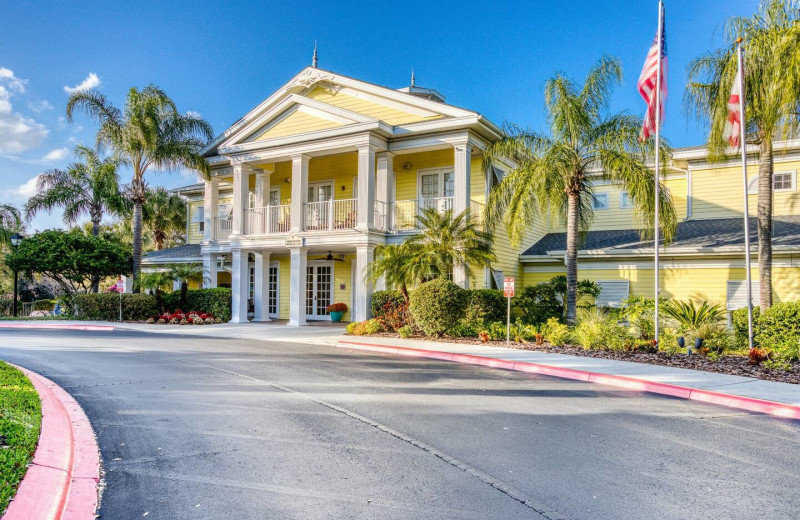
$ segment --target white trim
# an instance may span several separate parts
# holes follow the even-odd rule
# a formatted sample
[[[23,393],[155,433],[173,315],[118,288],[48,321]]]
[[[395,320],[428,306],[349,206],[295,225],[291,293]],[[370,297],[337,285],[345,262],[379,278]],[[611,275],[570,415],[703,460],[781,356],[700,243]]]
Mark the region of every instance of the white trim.
[[[634,205],[633,199],[629,192],[625,190],[620,191],[619,202],[619,209],[630,209],[634,208],[635,204]],[[629,205],[624,203],[626,195],[629,201]]]
[[[269,313],[269,294],[267,294],[266,302],[268,317],[272,318],[279,319],[280,313],[280,292],[281,286],[280,265],[280,261],[270,261],[269,266],[270,271],[275,266],[277,269],[277,275],[276,280],[277,284],[276,293],[276,313],[272,314]],[[269,280],[269,271],[267,274]]]
[[[307,260],[307,269],[322,266],[330,266],[330,301],[329,305],[335,302],[334,298],[335,262],[326,260]],[[330,316],[328,315],[306,314],[306,320],[313,321],[319,321],[330,320]],[[306,312],[308,305],[306,290],[308,273],[304,273],[303,282],[301,290],[305,296],[304,301],[304,307],[303,312]],[[317,276],[316,269],[313,276],[314,282],[314,294],[316,294],[316,280]],[[316,302],[313,307],[316,309]]]
[[[707,262],[699,261],[661,259],[660,264],[660,269],[745,269],[744,260],[712,260]],[[653,261],[624,263],[610,262],[585,262],[579,265],[579,271],[610,270],[653,270]],[[562,264],[556,265],[526,265],[523,269],[523,273],[535,273],[539,272],[548,273],[555,272],[562,273],[566,267]],[[773,268],[800,268],[800,258],[791,259],[781,259],[773,261]],[[753,264],[752,269],[757,270],[757,266]]]
[[[438,175],[438,181],[437,196],[433,198],[447,197],[444,193],[444,175],[448,173],[453,174],[453,182],[455,182],[455,166],[445,166],[443,167],[419,169],[417,171],[417,200],[423,200],[421,177],[425,175]]]
[[[796,170],[782,170],[773,172],[773,193],[784,193],[797,191]],[[774,187],[775,179],[777,175],[782,175],[789,174],[791,179],[791,187],[778,189]],[[758,187],[759,175],[756,175],[748,181],[748,195],[758,195]]]
[[[608,192],[604,192],[600,193],[596,193],[592,195],[592,199],[591,203],[593,211],[605,211],[610,210],[610,197]],[[605,203],[604,207],[598,207],[597,204],[599,198],[605,198]]]

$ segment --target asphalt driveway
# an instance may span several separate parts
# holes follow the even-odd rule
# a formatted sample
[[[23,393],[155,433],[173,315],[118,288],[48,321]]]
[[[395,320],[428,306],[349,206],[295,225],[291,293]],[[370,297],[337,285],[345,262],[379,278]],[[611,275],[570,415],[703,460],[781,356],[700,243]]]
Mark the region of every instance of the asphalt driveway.
[[[220,339],[126,331],[102,332],[0,330],[0,357],[36,371],[56,381],[83,405],[99,438],[106,483],[100,514],[102,519],[152,519],[503,518],[635,519],[650,518],[793,518],[800,504],[796,491],[800,482],[800,423],[687,401],[605,388],[601,386],[451,363],[350,353],[328,347],[270,341]]]

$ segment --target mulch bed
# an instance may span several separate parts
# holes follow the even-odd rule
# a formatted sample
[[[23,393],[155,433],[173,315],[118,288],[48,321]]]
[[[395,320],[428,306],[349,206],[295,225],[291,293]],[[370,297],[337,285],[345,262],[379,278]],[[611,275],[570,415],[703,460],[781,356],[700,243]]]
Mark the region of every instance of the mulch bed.
[[[751,365],[748,357],[730,355],[722,356],[716,361],[711,361],[699,355],[675,354],[671,355],[664,352],[653,353],[640,351],[585,350],[581,347],[570,346],[566,345],[559,347],[548,344],[536,345],[532,343],[520,344],[512,342],[510,347],[518,349],[597,358],[618,360],[699,370],[787,383],[800,384],[800,362],[795,361],[790,363],[792,370],[788,371],[767,369],[759,365]],[[469,338],[430,338],[423,336],[415,336],[409,339],[425,341],[442,341],[454,343],[506,347],[505,341],[490,341],[484,344],[480,340]],[[375,336],[392,337],[400,337],[395,334],[381,333]]]

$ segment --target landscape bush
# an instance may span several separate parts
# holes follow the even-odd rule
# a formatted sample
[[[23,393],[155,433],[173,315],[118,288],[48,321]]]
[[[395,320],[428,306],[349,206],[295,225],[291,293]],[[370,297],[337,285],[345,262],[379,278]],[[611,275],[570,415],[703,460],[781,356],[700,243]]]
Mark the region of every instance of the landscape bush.
[[[351,322],[346,327],[346,333],[354,335],[369,335],[378,333],[383,331],[383,328],[379,320],[373,318],[369,320],[358,322]]]
[[[184,310],[210,314],[224,322],[230,321],[231,317],[231,289],[227,288],[210,288],[204,289],[188,290],[186,294],[186,303],[183,309]],[[168,311],[173,311],[181,307],[180,302],[180,291],[175,291],[171,293],[167,293],[162,296],[165,307]]]
[[[13,312],[13,298],[0,298],[0,316],[11,316]]]
[[[506,319],[507,311],[507,300],[503,295],[503,291],[495,289],[474,289],[468,291],[469,297],[465,317],[466,321],[488,323],[495,321],[502,321]]]
[[[390,290],[382,290],[373,292],[371,303],[371,315],[375,318],[381,317],[387,307],[387,303],[396,304],[406,303],[400,291]]]
[[[571,332],[569,327],[557,318],[553,317],[553,318],[548,319],[542,329],[546,340],[555,346],[561,346],[567,343],[571,337]]]
[[[373,317],[379,321],[384,329],[388,331],[393,332],[404,326],[409,325],[411,320],[408,303],[402,299],[398,301],[393,299],[387,299],[379,314]]]
[[[453,325],[465,317],[465,310],[468,299],[468,292],[447,279],[440,278],[422,284],[411,293],[410,311],[415,323],[426,335],[439,337],[445,334]]]
[[[413,334],[413,327],[409,325],[404,325],[406,326],[401,327],[397,330],[398,334],[403,338],[408,338],[412,336]]]
[[[112,321],[119,321],[119,314],[120,296],[122,301],[122,320],[127,321],[145,321],[157,312],[155,296],[145,294],[124,294],[120,295],[116,293],[91,293],[75,295],[72,303],[75,316],[81,319]]]
[[[734,341],[737,348],[748,348],[748,316],[747,307],[732,311],[732,325],[734,333]],[[760,307],[754,305],[753,310],[753,327],[754,341],[757,334],[760,315]]]
[[[558,299],[556,289],[550,284],[545,282],[537,285],[533,285],[525,286],[518,290],[514,300],[514,304],[521,313],[524,321],[533,324],[542,324],[552,317],[561,318],[564,307]]]
[[[473,338],[479,333],[483,326],[483,321],[471,321],[465,318],[460,321],[447,330],[447,336],[458,338],[467,337]]]
[[[38,300],[34,301],[32,307],[32,311],[53,311],[55,307],[56,301],[57,300],[46,299],[42,300]]]
[[[618,350],[629,348],[632,344],[629,340],[631,339],[626,329],[617,323],[616,319],[605,310],[596,308],[589,310],[580,310],[578,316],[578,323],[574,330],[573,335],[578,344],[587,350],[601,349]]]
[[[759,346],[768,350],[779,360],[788,360],[800,358],[800,302],[785,302],[776,304],[761,313],[759,317],[756,338]]]

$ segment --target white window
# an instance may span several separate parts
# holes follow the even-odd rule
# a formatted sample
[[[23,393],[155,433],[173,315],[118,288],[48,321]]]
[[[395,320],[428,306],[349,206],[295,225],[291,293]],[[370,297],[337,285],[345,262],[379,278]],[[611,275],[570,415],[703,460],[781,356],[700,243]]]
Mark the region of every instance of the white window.
[[[747,284],[746,280],[729,280],[727,283],[727,310],[731,311],[747,307]],[[751,299],[755,306],[758,304],[758,299],[760,292],[760,284],[758,280],[753,280],[751,288]]]
[[[233,204],[230,203],[226,204],[219,204],[218,209],[218,218],[227,219],[231,217],[233,209]]]
[[[605,210],[609,209],[609,197],[608,193],[593,194],[592,207],[595,210]]]
[[[255,206],[256,196],[255,192],[251,191],[249,192],[248,193],[248,207],[250,208],[254,208]]]
[[[319,183],[309,183],[308,190],[308,202],[319,202],[331,200],[333,197],[333,184],[330,182],[321,182]]]
[[[629,280],[601,280],[597,282],[601,290],[600,294],[596,299],[594,304],[598,307],[608,307],[617,308],[621,307],[623,302],[628,298],[629,292]]]
[[[204,206],[200,206],[195,209],[195,210],[191,218],[191,223],[200,223],[204,222]]]
[[[795,169],[790,171],[786,171],[774,172],[773,177],[773,190],[776,192],[791,192],[796,191],[796,173]],[[748,186],[748,194],[758,194],[758,186],[759,176],[755,176],[750,182]]]
[[[419,176],[419,197],[423,199],[432,199],[444,197],[454,197],[454,174],[453,170],[441,169],[439,170],[430,170],[420,171]]]
[[[280,188],[276,186],[270,188],[269,199],[269,206],[276,206],[280,204]]]
[[[620,208],[624,209],[633,208],[634,204],[633,198],[628,191],[623,191],[620,195]]]
[[[353,177],[353,185],[352,183],[353,189],[353,198],[356,199],[358,198],[358,177],[356,176],[357,177]]]

